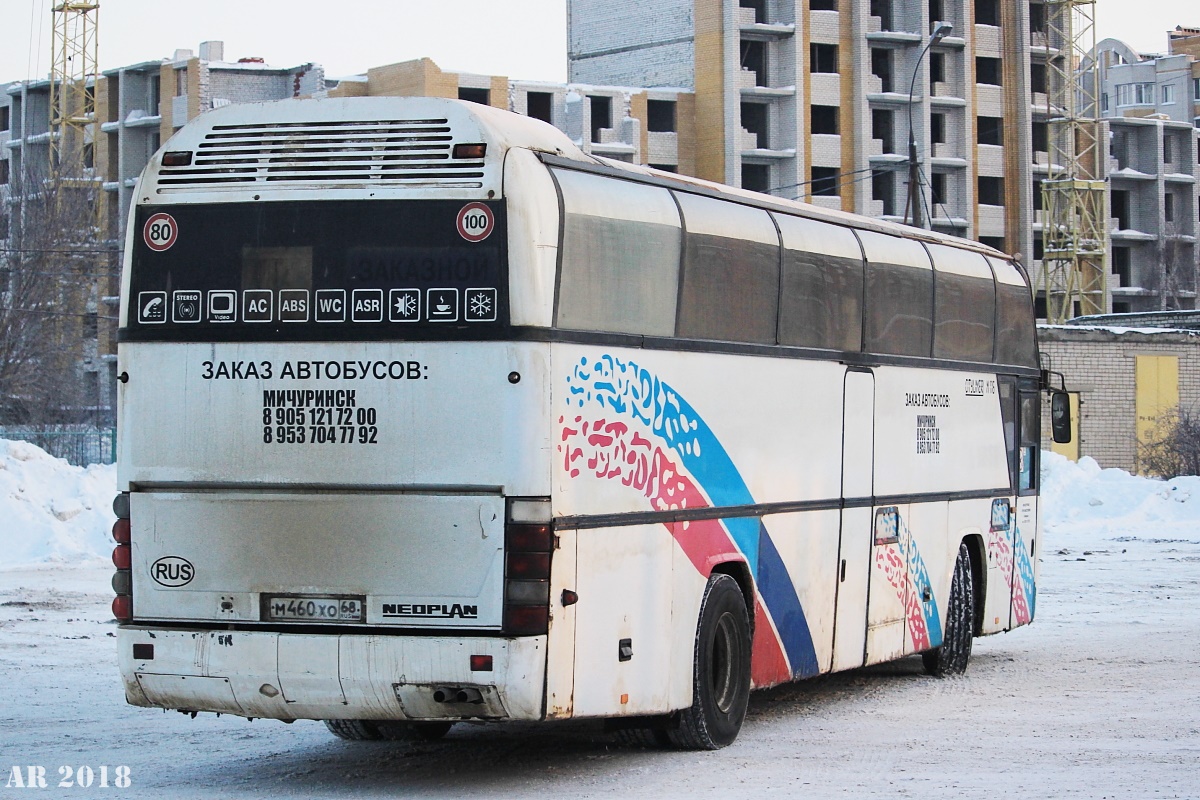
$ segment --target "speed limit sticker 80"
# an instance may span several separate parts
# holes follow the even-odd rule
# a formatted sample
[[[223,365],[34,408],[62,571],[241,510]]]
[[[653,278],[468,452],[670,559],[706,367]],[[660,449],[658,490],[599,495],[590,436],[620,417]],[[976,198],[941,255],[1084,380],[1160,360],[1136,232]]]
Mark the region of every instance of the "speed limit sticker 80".
[[[178,224],[170,214],[160,212],[154,214],[147,219],[143,231],[143,238],[146,245],[152,250],[158,252],[166,251],[175,243],[178,237]]]
[[[480,242],[487,238],[491,233],[494,227],[494,218],[492,210],[485,204],[478,202],[466,204],[457,215],[457,229],[462,238],[470,242]]]

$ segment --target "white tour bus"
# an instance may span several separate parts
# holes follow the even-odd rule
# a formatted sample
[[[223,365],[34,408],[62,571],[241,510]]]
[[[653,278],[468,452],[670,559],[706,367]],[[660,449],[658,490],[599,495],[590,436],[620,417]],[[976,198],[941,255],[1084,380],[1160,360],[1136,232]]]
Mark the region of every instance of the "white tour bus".
[[[438,737],[457,720],[549,720],[604,717],[631,739],[704,749],[728,745],[740,730],[750,689],[920,653],[934,676],[965,670],[973,639],[1031,622],[1037,581],[1040,373],[1028,276],[1004,254],[972,242],[588,156],[547,124],[473,103],[425,98],[356,98],[235,105],[205,113],[176,133],[143,172],[130,216],[120,312],[118,482],[114,605],[125,694],[132,705],[286,720],[319,718],[344,739]]]

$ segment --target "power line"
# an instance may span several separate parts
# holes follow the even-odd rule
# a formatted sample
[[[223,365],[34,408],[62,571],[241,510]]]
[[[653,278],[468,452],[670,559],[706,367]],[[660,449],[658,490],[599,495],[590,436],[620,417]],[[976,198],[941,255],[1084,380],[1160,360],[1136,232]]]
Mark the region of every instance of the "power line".
[[[73,312],[53,311],[41,309],[36,309],[20,307],[0,307],[0,314],[4,314],[9,312],[29,314],[36,314],[49,316],[70,317],[93,318],[100,320],[108,320],[115,321],[120,318],[116,316],[103,315],[91,313]]]
[[[832,186],[839,188],[874,178],[876,174],[881,174],[898,171],[903,167],[907,167],[907,162],[899,162],[899,163],[881,168],[873,167],[869,169],[870,174],[864,175],[860,177],[848,180],[839,181]],[[857,170],[853,172],[841,173],[833,177],[854,175],[869,170]],[[804,195],[797,195],[790,199],[799,200]],[[830,180],[829,178],[816,180]],[[812,183],[816,181],[810,181],[806,183]]]
[[[811,184],[820,181],[828,180],[828,178],[821,178],[819,179],[813,179],[792,184],[775,187],[767,191],[768,195],[778,191],[795,188]],[[836,173],[832,177],[836,178],[847,175],[853,175],[874,170],[874,167],[868,167],[868,168],[851,171],[852,172]]]
[[[56,248],[0,248],[0,252],[6,253],[63,254],[98,254],[115,255],[121,252],[115,249],[108,249],[82,248],[78,249]]]

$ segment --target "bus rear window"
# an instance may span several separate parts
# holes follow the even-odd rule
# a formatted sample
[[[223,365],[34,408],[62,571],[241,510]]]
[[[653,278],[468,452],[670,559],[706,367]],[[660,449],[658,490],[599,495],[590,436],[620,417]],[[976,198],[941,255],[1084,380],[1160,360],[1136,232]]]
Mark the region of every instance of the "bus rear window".
[[[449,337],[508,323],[503,204],[454,201],[329,201],[152,206],[138,208],[130,280],[130,299],[126,331],[139,339],[373,339]]]

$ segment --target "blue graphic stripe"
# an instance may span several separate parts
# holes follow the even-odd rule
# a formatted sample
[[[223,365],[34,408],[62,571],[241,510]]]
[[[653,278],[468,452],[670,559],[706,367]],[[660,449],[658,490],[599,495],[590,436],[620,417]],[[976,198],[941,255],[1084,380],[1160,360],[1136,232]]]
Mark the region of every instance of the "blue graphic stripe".
[[[809,677],[819,673],[819,667],[809,628],[792,580],[782,559],[765,527],[759,523],[759,535],[760,541],[757,583],[759,591],[768,607],[780,636],[789,660],[794,677]]]
[[[617,413],[638,419],[667,442],[714,506],[752,505],[755,501],[740,473],[712,430],[690,404],[669,385],[638,364],[605,354],[590,365],[585,357],[567,383],[580,408],[589,400]],[[768,532],[758,519],[749,517],[721,520],[738,549],[746,557],[767,610],[774,621],[795,675],[806,676],[819,672],[809,628],[791,577]]]
[[[929,600],[922,599],[922,610],[931,647],[939,647],[943,641],[943,633],[939,615],[931,583],[926,566],[916,546],[914,541],[911,546],[909,556],[910,571],[913,577],[913,588],[921,598],[928,596]]]
[[[1017,566],[1021,576],[1023,588],[1031,622],[1035,617],[1036,588],[1032,562],[1019,528],[1020,527],[1014,524],[1015,537],[1014,550]]]

